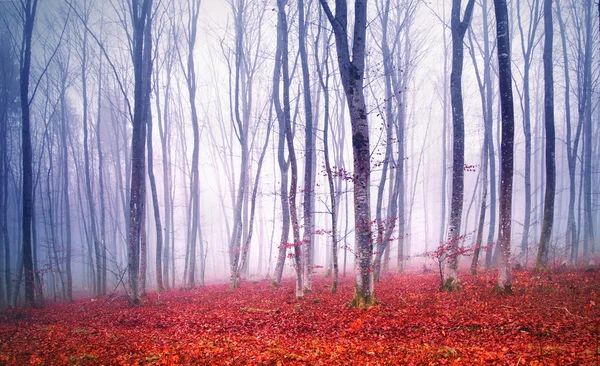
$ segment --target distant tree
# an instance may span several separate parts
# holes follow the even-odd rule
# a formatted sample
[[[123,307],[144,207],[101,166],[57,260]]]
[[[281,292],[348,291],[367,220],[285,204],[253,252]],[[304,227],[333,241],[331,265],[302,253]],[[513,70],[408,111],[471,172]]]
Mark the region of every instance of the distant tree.
[[[453,291],[459,286],[457,275],[458,267],[458,257],[452,254],[459,246],[463,203],[464,189],[464,115],[462,89],[462,79],[464,52],[463,44],[465,35],[471,21],[474,5],[474,0],[469,0],[466,6],[463,18],[461,20],[461,0],[453,0],[452,4],[451,19],[452,49],[452,68],[450,80],[450,88],[452,109],[453,131],[453,147],[452,192],[451,207],[447,239],[450,244],[450,252],[444,273],[444,290]]]
[[[592,9],[592,1],[586,1],[583,5],[584,15],[583,19],[585,36],[584,47],[583,84],[580,88],[582,93],[580,103],[580,116],[583,122],[583,175],[582,179],[583,183],[583,210],[585,226],[583,245],[583,256],[592,264],[594,259],[590,252],[594,254],[594,245],[595,241],[594,230],[594,223],[592,207],[592,186],[593,134],[592,103],[593,75],[592,66],[593,48]]]
[[[336,0],[335,16],[332,12],[326,0],[319,0],[332,27],[335,36],[339,70],[350,114],[352,130],[352,140],[354,167],[353,177],[356,250],[356,276],[355,291],[352,305],[361,308],[368,308],[376,303],[371,265],[373,249],[370,214],[370,158],[368,114],[364,96],[364,84],[366,33],[367,23],[367,0],[354,0],[354,17],[352,47],[349,43],[347,0]]]
[[[499,215],[499,227],[498,250],[499,254],[498,269],[498,277],[497,290],[504,292],[512,292],[510,257],[512,200],[514,132],[514,113],[511,68],[511,58],[509,29],[509,21],[506,0],[494,0],[496,18],[498,63],[502,126],[502,137],[500,149],[501,159],[500,186],[499,198],[500,202]]]
[[[556,0],[556,13],[560,31],[563,63],[563,69],[565,84],[564,99],[567,159],[568,170],[569,174],[569,201],[566,226],[567,226],[566,237],[566,245],[570,253],[570,263],[575,264],[577,260],[579,244],[577,238],[576,222],[575,218],[576,176],[577,154],[582,128],[581,122],[577,125],[577,129],[574,140],[572,137],[571,106],[571,82],[570,78],[571,72],[569,66],[569,56],[567,44],[567,36],[566,25],[563,16],[563,12],[559,0]]]
[[[197,23],[200,10],[201,0],[189,0],[187,3],[187,28],[184,33],[185,35],[185,63],[180,53],[180,61],[183,70],[189,97],[193,135],[193,148],[192,153],[190,190],[191,202],[190,200],[191,220],[189,230],[189,239],[187,244],[186,257],[186,270],[184,274],[184,281],[188,288],[195,288],[196,260],[196,245],[200,231],[200,203],[199,172],[198,168],[199,160],[199,153],[200,133],[196,100],[197,85],[194,52],[197,34]],[[203,246],[202,240],[199,240],[200,253],[200,257],[203,258],[202,248]]]
[[[3,261],[0,265],[4,281],[0,285],[1,296],[0,307],[10,304],[12,292],[11,249],[11,244],[8,225],[10,176],[11,172],[9,143],[10,139],[10,121],[14,120],[18,113],[19,81],[19,69],[15,59],[15,49],[7,31],[1,30],[0,35],[0,87],[0,244],[0,252],[3,256]]]
[[[553,25],[552,0],[544,0],[544,29],[545,37],[543,58],[544,72],[544,89],[545,93],[544,104],[545,130],[546,188],[544,206],[544,216],[536,263],[536,268],[541,269],[545,268],[548,264],[548,256],[554,220],[554,204],[556,189],[555,139],[554,112],[554,102],[553,53]]]
[[[277,263],[276,263],[274,284],[279,285],[281,281],[288,246],[290,223],[290,208],[288,190],[288,172],[290,163],[290,159],[285,160],[285,153],[287,130],[287,122],[291,117],[290,112],[289,97],[290,79],[289,75],[287,33],[288,32],[287,17],[285,10],[286,0],[278,0],[277,5],[277,41],[273,79],[273,98],[279,127],[278,154],[277,158],[281,176],[280,191],[280,195],[282,210],[282,228]],[[283,90],[279,89],[283,80]],[[280,93],[284,97],[282,102]]]
[[[330,80],[329,61],[330,54],[327,46],[333,33],[329,33],[328,37],[324,37],[323,46],[323,60],[319,59],[319,52],[316,52],[316,68],[320,85],[324,92],[324,116],[323,139],[324,161],[329,191],[329,200],[331,220],[331,254],[332,282],[331,293],[337,293],[339,268],[338,261],[338,217],[339,199],[334,184],[334,180],[330,157],[329,146],[329,135],[331,114],[330,113],[330,94],[328,93]],[[319,25],[323,24],[323,16],[322,11],[319,11]],[[320,32],[322,27],[318,27]]]
[[[533,53],[539,42],[539,38],[537,35],[537,29],[540,22],[540,0],[533,0],[533,4],[531,1],[520,1],[516,3],[517,9],[517,16],[520,41],[524,64],[523,69],[523,92],[519,99],[521,100],[523,111],[523,126],[525,142],[525,173],[524,171],[525,199],[523,230],[521,245],[520,260],[525,264],[527,259],[532,208],[531,197],[532,197],[531,182],[532,142],[531,121],[531,92],[530,83],[531,67],[533,60]],[[521,3],[526,3],[529,8],[529,23],[527,29],[524,29],[521,8]]]

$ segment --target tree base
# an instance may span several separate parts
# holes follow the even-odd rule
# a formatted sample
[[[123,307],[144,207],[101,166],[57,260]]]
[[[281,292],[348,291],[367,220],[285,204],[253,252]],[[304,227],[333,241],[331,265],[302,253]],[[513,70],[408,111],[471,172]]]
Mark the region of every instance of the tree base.
[[[353,308],[357,308],[366,310],[369,308],[378,304],[378,302],[373,295],[365,296],[361,293],[360,292],[355,290],[355,293],[353,298],[349,304],[348,303],[348,307]]]
[[[446,292],[452,292],[456,291],[460,289],[460,284],[457,278],[450,277],[445,280],[442,286],[442,290]]]
[[[494,294],[501,295],[511,295],[513,294],[512,285],[508,284],[503,287],[498,285],[495,286],[492,291]]]

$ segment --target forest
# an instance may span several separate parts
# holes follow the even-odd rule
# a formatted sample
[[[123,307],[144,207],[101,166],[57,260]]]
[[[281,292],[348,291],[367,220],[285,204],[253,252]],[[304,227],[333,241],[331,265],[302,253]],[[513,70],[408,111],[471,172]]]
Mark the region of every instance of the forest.
[[[600,3],[592,0],[99,0],[3,0],[0,11],[0,364],[596,364],[600,359],[600,58]]]

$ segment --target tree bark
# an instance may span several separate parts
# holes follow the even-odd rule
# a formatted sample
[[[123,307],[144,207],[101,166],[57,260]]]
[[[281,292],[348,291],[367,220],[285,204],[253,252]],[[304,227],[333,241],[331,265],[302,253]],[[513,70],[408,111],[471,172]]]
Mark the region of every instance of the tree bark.
[[[146,196],[145,185],[145,161],[146,123],[145,119],[148,115],[147,109],[150,105],[150,83],[152,64],[151,53],[152,45],[151,28],[152,0],[131,0],[131,14],[133,30],[132,49],[132,59],[134,67],[134,105],[131,156],[131,178],[130,183],[128,249],[128,260],[129,304],[134,305],[139,305],[139,278],[140,244],[143,226],[143,219]]]
[[[452,42],[452,68],[450,80],[450,86],[453,127],[453,149],[452,190],[451,207],[447,239],[450,243],[448,257],[444,272],[444,281],[443,288],[447,291],[453,291],[459,286],[457,274],[458,270],[458,250],[460,237],[464,189],[464,116],[462,90],[462,77],[464,53],[463,43],[465,34],[471,20],[475,0],[469,0],[465,9],[464,17],[461,21],[461,0],[453,0],[451,20]]]
[[[35,306],[34,273],[34,266],[32,252],[32,247],[36,243],[32,243],[31,232],[33,208],[33,178],[31,132],[30,123],[30,105],[29,86],[31,59],[31,42],[38,1],[36,0],[26,0],[23,5],[23,24],[22,43],[20,65],[20,101],[22,120],[21,132],[22,144],[22,182],[23,186],[22,195],[22,235],[23,269],[25,273],[25,306]]]
[[[297,185],[298,176],[296,155],[293,141],[294,137],[291,125],[290,110],[290,98],[289,94],[290,84],[288,53],[288,36],[286,31],[281,38],[282,45],[281,60],[284,87],[283,94],[285,133],[289,157],[288,155],[291,171],[291,177],[289,195],[290,216],[293,236],[294,240],[293,246],[296,272],[296,299],[304,298],[303,273],[302,243],[300,235],[299,221],[297,215],[296,195],[298,190]],[[287,30],[287,22],[285,10],[285,0],[278,0],[279,13],[282,18],[283,28]]]
[[[303,255],[303,290],[306,292],[312,292],[312,266],[314,219],[312,210],[314,190],[313,183],[313,161],[314,157],[313,126],[312,103],[311,98],[310,81],[308,59],[306,48],[306,32],[305,9],[304,0],[298,0],[299,43],[299,50],[301,61],[305,118],[305,153],[304,184],[304,200],[303,204],[304,224],[304,229],[302,241]]]
[[[544,27],[545,37],[543,58],[544,76],[544,92],[545,141],[546,173],[546,188],[544,204],[543,222],[536,263],[536,268],[540,270],[548,266],[548,255],[554,220],[554,205],[556,189],[555,139],[554,112],[554,94],[553,61],[552,57],[553,51],[553,27],[552,0],[544,0]]]
[[[368,116],[363,89],[364,83],[366,34],[367,20],[367,0],[355,0],[354,7],[354,21],[352,43],[352,51],[349,44],[347,4],[345,0],[336,0],[335,17],[325,0],[319,0],[332,26],[335,35],[339,69],[350,114],[352,133],[352,145],[354,161],[353,181],[354,185],[354,201],[356,254],[356,269],[355,292],[351,305],[360,308],[368,308],[376,303],[374,292],[373,277],[371,267],[372,263],[373,243],[370,218],[370,154]]]
[[[499,230],[498,249],[499,253],[497,290],[510,293],[512,291],[510,259],[512,194],[513,172],[514,126],[514,114],[511,67],[510,45],[508,15],[506,0],[494,0],[496,19],[499,74],[499,81],[502,123],[501,158],[500,189]]]
[[[288,176],[289,160],[285,160],[286,132],[286,120],[290,118],[289,97],[289,83],[283,85],[284,104],[282,105],[280,94],[280,75],[282,72],[282,60],[285,46],[284,41],[287,31],[287,25],[286,16],[284,8],[284,1],[278,0],[277,45],[273,78],[273,98],[279,125],[278,154],[277,158],[281,176],[280,191],[280,195],[282,210],[282,229],[277,261],[275,271],[274,285],[278,286],[281,282],[286,256],[287,249],[288,245],[290,224],[290,209],[288,191]]]

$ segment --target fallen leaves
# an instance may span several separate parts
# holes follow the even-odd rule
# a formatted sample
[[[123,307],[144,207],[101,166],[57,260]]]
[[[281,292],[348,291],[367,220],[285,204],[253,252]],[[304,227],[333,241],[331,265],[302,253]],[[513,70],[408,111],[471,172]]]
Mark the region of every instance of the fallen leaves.
[[[174,291],[147,295],[140,307],[129,307],[124,297],[95,302],[83,301],[50,305],[42,309],[16,310],[0,314],[0,364],[88,365],[103,364],[125,365],[140,364],[165,365],[181,364],[258,365],[329,364],[397,364],[416,365],[439,364],[594,364],[600,360],[600,307],[596,305],[600,284],[599,273],[576,272],[534,277],[518,271],[514,283],[515,294],[511,296],[496,296],[490,291],[495,274],[462,275],[462,290],[454,293],[439,293],[436,274],[389,276],[375,286],[380,305],[364,311],[345,307],[353,289],[352,280],[341,281],[338,294],[330,294],[327,279],[315,278],[313,292],[303,301],[295,301],[293,280],[284,281],[280,288],[274,288],[266,281],[242,284],[241,288],[231,293],[226,285],[214,285],[190,291]]]

